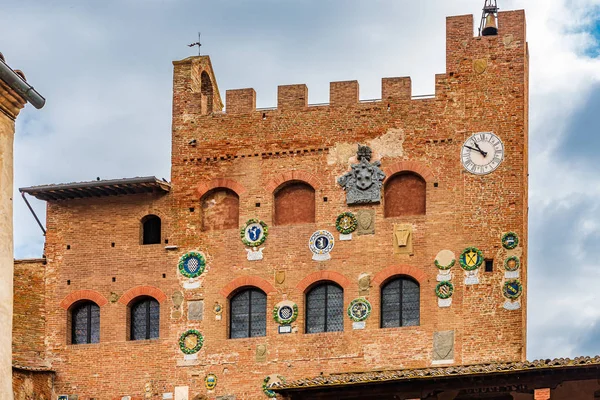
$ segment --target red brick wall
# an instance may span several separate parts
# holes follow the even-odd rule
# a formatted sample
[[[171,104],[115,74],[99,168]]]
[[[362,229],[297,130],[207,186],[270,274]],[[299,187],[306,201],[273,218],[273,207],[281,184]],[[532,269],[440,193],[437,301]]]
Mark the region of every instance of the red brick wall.
[[[13,384],[14,400],[48,400],[56,398],[53,388],[54,372],[38,371],[29,371],[13,367]]]
[[[45,261],[41,259],[33,259],[31,260],[16,260],[14,264],[14,295],[13,318],[13,363],[26,366],[39,366],[45,356],[45,347],[44,343],[46,318],[45,307]]]
[[[397,174],[391,177],[387,181],[384,188],[384,213],[385,217],[394,217],[426,214],[426,181],[415,173],[405,173]]]
[[[275,225],[286,225],[293,224],[310,223],[315,221],[315,191],[311,186],[305,183],[292,181],[275,192],[274,197],[274,214],[273,221]]]
[[[238,226],[239,212],[239,196],[231,190],[225,189],[215,189],[205,194],[201,200],[201,209],[199,210],[202,214],[202,226],[205,231],[236,228]]]
[[[277,110],[254,111],[253,94],[228,113],[203,115],[197,94],[190,88],[210,62],[204,57],[175,62],[172,158],[172,192],[165,196],[149,195],[77,200],[48,205],[47,258],[47,356],[57,373],[57,391],[102,399],[124,395],[143,396],[147,382],[155,398],[179,385],[190,385],[190,397],[206,393],[203,380],[206,373],[216,373],[219,384],[209,398],[234,393],[238,399],[260,399],[263,377],[274,373],[293,379],[326,373],[377,369],[431,366],[433,332],[455,330],[455,363],[461,364],[499,360],[523,360],[525,353],[525,310],[504,311],[502,260],[496,260],[497,269],[491,273],[480,272],[480,285],[465,286],[460,268],[454,267],[455,291],[451,308],[438,308],[435,292],[437,270],[432,263],[439,250],[450,249],[458,256],[465,247],[478,246],[486,257],[496,257],[502,233],[512,229],[520,234],[524,250],[521,264],[526,268],[527,131],[527,62],[524,15],[522,11],[500,13],[498,37],[472,38],[473,17],[448,18],[447,73],[436,76],[436,97],[412,101],[407,95],[408,79],[384,80],[385,101],[358,104],[355,97],[342,105],[308,107],[306,85],[280,86]],[[385,171],[413,170],[426,180],[426,215],[384,218],[384,204],[348,207],[336,179],[348,171],[357,143],[371,144]],[[319,279],[333,280],[343,287],[345,307],[359,295],[358,278],[369,273],[374,281],[365,295],[374,307],[364,330],[352,330],[352,320],[344,319],[344,332],[304,334],[304,289]],[[299,315],[292,334],[278,335],[276,323],[268,317],[266,337],[228,340],[227,296],[240,286],[256,285],[267,293],[267,312],[285,298],[298,303]],[[396,270],[421,282],[421,326],[387,329],[379,329],[380,283]],[[101,343],[90,345],[67,346],[67,311],[60,306],[62,300],[79,290],[94,290],[110,301],[101,306]],[[115,300],[125,295],[129,299],[137,286],[149,286],[162,293],[160,339],[136,342],[127,341],[127,305]],[[307,243],[314,230],[327,229],[337,238],[335,219],[342,211],[375,210],[375,234],[337,242],[328,262],[313,261]],[[498,132],[506,147],[506,160],[493,174],[481,178],[462,171],[459,155],[462,142],[477,130]],[[284,181],[304,180],[315,188],[315,222],[275,226],[273,192]],[[234,228],[208,231],[202,230],[202,195],[219,186],[234,190],[239,197],[239,218]],[[249,261],[239,237],[239,226],[252,217],[270,225],[262,261]],[[208,264],[197,289],[185,289],[176,268],[179,257],[192,249],[205,253]],[[164,238],[179,248],[168,251],[163,245],[139,245],[139,220],[149,213],[162,217]],[[200,330],[206,339],[196,361],[186,365],[177,343],[180,334],[191,327]],[[395,254],[392,247],[393,224],[412,223],[414,255]],[[187,321],[187,303],[192,300],[204,300],[204,320]],[[474,59],[487,59],[487,70],[479,75],[473,69]],[[178,309],[171,298],[176,291],[184,292],[184,304]],[[266,359],[257,361],[256,348],[266,344]],[[351,95],[352,83],[331,86]],[[225,307],[220,319],[212,310],[216,302]],[[298,200],[298,210],[306,203]]]

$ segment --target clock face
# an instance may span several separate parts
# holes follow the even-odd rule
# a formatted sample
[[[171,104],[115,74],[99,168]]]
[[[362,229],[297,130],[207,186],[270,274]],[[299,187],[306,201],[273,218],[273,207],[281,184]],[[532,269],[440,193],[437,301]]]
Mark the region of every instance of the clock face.
[[[466,170],[474,174],[483,175],[491,173],[500,165],[504,158],[504,147],[500,138],[492,132],[480,132],[474,134],[466,140],[461,149],[461,160],[463,165]]]

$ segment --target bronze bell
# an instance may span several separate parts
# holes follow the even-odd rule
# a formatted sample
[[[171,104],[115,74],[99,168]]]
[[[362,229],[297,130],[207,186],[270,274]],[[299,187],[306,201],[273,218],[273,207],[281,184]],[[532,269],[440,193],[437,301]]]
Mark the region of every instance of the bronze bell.
[[[492,14],[488,14],[486,18],[486,22],[484,27],[482,31],[482,36],[490,36],[497,35],[498,31],[495,16]]]

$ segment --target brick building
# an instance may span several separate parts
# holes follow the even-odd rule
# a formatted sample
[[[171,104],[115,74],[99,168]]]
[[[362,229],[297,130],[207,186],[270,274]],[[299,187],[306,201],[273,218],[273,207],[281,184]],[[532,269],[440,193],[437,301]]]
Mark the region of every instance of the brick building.
[[[447,18],[446,73],[435,76],[435,96],[411,98],[411,78],[382,78],[382,100],[361,103],[357,81],[331,82],[329,105],[310,106],[306,85],[278,86],[277,109],[257,110],[254,89],[226,90],[225,109],[208,55],[174,61],[171,183],[151,177],[29,187],[20,190],[47,202],[47,233],[43,260],[15,264],[44,279],[33,280],[44,294],[37,307],[20,315],[40,313],[34,327],[15,324],[16,339],[15,357],[33,353],[55,372],[54,393],[80,399],[255,399],[278,393],[289,398],[315,398],[321,387],[326,398],[343,398],[330,390],[360,381],[360,371],[444,371],[466,365],[521,365],[527,372],[526,353],[528,126],[528,57],[524,11],[499,12],[497,35],[473,37],[473,16]],[[413,386],[388,398],[426,398],[426,388]],[[476,393],[449,385],[455,396],[430,398],[481,398]],[[533,399],[536,385],[519,388],[523,399]],[[30,283],[16,279],[16,295],[32,289]],[[483,370],[472,369],[460,374],[463,384]],[[347,398],[369,397],[372,387],[360,395],[351,388]],[[337,379],[301,380],[307,377],[333,374]],[[596,361],[586,360],[586,368],[595,371]],[[371,382],[396,382],[393,378],[367,380]]]

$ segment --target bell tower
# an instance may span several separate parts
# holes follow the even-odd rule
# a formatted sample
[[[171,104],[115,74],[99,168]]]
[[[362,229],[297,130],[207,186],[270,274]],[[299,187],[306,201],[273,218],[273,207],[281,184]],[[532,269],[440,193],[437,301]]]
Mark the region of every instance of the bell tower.
[[[498,34],[497,15],[499,9],[497,6],[497,0],[485,0],[484,6],[482,12],[482,16],[479,29],[479,36],[494,36]]]

